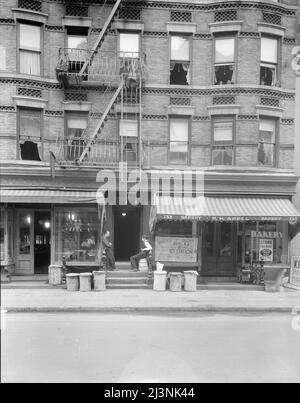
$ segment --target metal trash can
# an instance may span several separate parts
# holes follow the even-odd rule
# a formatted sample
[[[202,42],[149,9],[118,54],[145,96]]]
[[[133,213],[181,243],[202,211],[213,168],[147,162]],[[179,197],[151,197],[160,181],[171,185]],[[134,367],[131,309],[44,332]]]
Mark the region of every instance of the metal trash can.
[[[94,286],[94,291],[105,291],[106,289],[106,272],[104,271],[95,271],[93,272]]]
[[[50,265],[48,270],[49,280],[49,284],[52,285],[61,285],[62,283],[62,276],[63,272],[62,270],[62,266],[57,264],[58,265]]]
[[[170,284],[170,291],[174,292],[178,292],[182,291],[182,277],[183,277],[182,273],[176,272],[171,272],[170,274],[169,272]]]
[[[79,291],[79,275],[77,274],[71,273],[66,275],[66,280],[67,290],[72,292]]]
[[[154,271],[154,277],[153,290],[156,291],[166,291],[167,273],[166,271]]]
[[[90,273],[82,273],[79,275],[80,283],[80,292],[90,292],[92,289],[92,274]]]
[[[197,282],[198,272],[194,271],[185,271],[184,274],[184,291],[189,292],[196,292],[197,290]]]

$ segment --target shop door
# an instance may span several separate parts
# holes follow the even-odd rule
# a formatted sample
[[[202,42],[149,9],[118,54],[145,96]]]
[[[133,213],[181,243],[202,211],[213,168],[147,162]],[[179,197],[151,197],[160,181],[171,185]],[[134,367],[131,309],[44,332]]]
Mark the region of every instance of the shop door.
[[[35,274],[48,274],[48,268],[50,264],[50,252],[51,220],[51,215],[50,211],[36,211],[34,215],[34,270]]]
[[[125,208],[117,207],[115,208],[114,221],[115,222],[114,229],[114,239],[115,255],[116,261],[129,261],[130,257],[138,253],[140,249],[140,208],[123,207]]]
[[[17,213],[17,228],[16,251],[16,274],[34,274],[34,212],[31,210],[18,210]]]
[[[204,227],[203,244],[203,262],[202,275],[207,276],[231,276],[235,275],[234,254],[234,227],[232,223],[206,223]]]

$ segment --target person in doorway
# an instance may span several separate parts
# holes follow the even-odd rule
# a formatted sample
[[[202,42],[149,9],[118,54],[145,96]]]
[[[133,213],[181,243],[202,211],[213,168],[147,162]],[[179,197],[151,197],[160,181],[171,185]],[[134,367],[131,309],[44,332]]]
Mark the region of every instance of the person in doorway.
[[[107,263],[107,269],[110,270],[115,270],[116,268],[115,263],[115,259],[113,254],[112,245],[112,244],[109,239],[110,237],[110,231],[107,230],[104,234],[102,242],[103,242],[103,246],[105,251]]]
[[[142,240],[143,246],[139,254],[133,256],[130,258],[131,266],[131,270],[134,271],[139,271],[139,268],[138,270],[140,260],[148,258],[149,255],[152,251],[152,247],[149,242],[147,238],[144,236],[143,235]]]

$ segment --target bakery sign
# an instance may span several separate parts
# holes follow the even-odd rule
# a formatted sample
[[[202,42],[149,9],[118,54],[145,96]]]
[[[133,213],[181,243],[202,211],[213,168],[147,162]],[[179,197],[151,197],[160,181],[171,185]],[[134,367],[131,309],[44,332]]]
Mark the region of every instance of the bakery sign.
[[[193,263],[197,263],[198,249],[198,238],[188,238],[166,237],[156,237],[155,248],[155,257],[156,261],[165,262],[172,262]]]
[[[300,286],[300,256],[296,256],[292,257],[291,271],[290,278],[290,283],[293,285]]]

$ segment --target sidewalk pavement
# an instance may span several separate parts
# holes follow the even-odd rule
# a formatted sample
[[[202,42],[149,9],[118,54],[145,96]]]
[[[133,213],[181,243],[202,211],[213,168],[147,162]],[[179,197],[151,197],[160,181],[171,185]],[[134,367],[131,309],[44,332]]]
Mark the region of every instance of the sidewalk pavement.
[[[156,292],[152,290],[108,290],[104,292],[71,292],[61,288],[57,289],[1,289],[1,308],[10,312],[127,312],[186,312],[223,313],[290,313],[298,307],[300,313],[300,291],[282,289],[281,293],[267,293],[263,291],[235,290],[200,290],[194,293],[183,292],[175,293],[170,291],[162,292]]]

